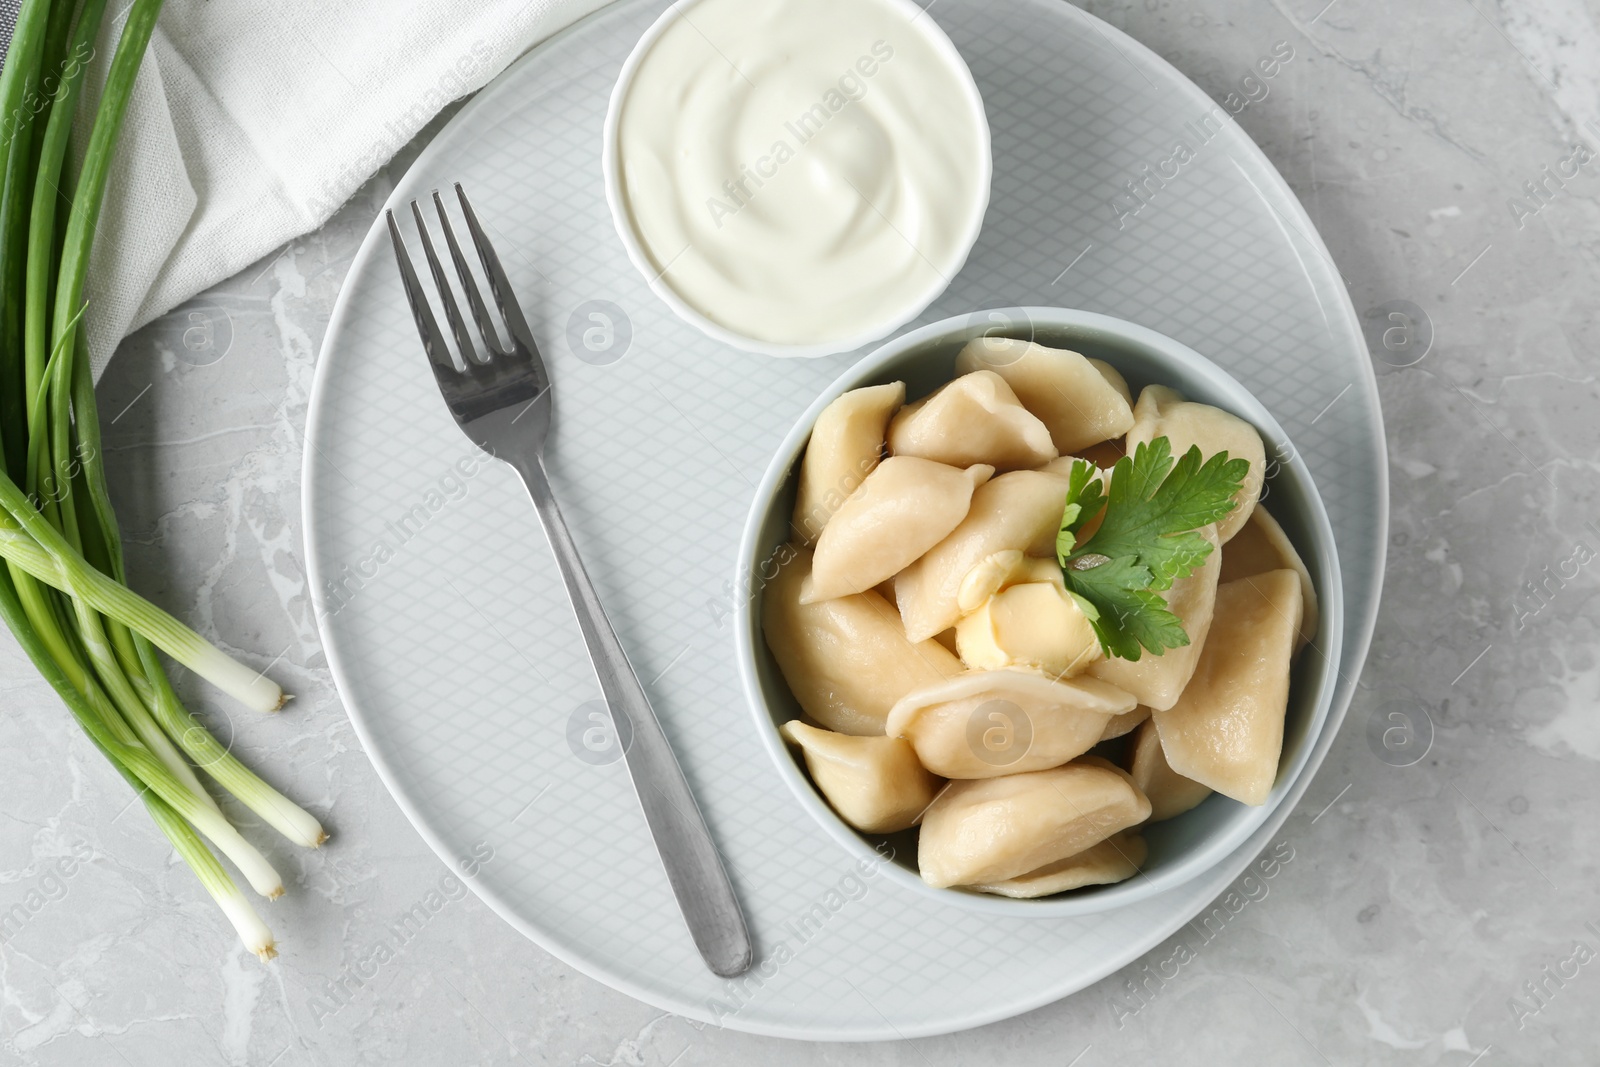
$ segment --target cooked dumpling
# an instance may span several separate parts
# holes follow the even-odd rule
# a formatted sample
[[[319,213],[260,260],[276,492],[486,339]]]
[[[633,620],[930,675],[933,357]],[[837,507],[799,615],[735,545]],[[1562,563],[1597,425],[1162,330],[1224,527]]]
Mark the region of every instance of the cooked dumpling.
[[[941,780],[921,767],[908,741],[884,736],[851,736],[813,727],[794,719],[779,728],[785,738],[800,748],[813,781],[842,820],[866,833],[891,833],[914,825],[940,788]]]
[[[1152,807],[1150,821],[1155,822],[1166,820],[1191,810],[1210,796],[1213,790],[1172,770],[1165,757],[1154,721],[1150,720],[1142,725],[1134,742],[1130,770],[1134,783],[1148,798]]]
[[[975,890],[1018,899],[1033,899],[1086,886],[1120,882],[1135,875],[1148,857],[1148,845],[1140,834],[1122,831],[1079,853],[1012,879],[967,887]]]
[[[923,765],[933,772],[948,778],[985,778],[1058,766],[1080,755],[1096,744],[1111,717],[1134,709],[1133,697],[1093,678],[1058,682],[1034,670],[973,671],[914,690],[898,701],[887,716],[886,733],[909,740]]]
[[[802,461],[793,522],[796,539],[805,545],[814,542],[836,510],[877,466],[883,452],[889,418],[902,406],[905,396],[905,383],[897,382],[884,385],[859,388],[842,394],[823,409],[814,426]]]
[[[811,568],[811,552],[798,549],[764,590],[762,610],[763,634],[795,699],[809,717],[832,731],[854,735],[881,735],[889,709],[905,694],[961,672],[961,662],[936,641],[908,642],[893,607],[873,590],[807,605],[800,602],[800,589]]]
[[[1259,434],[1253,426],[1236,416],[1213,406],[1186,401],[1179,392],[1163,386],[1150,386],[1142,391],[1134,410],[1134,425],[1127,434],[1126,447],[1131,454],[1138,444],[1146,444],[1158,437],[1168,437],[1173,457],[1180,457],[1192,446],[1198,446],[1204,460],[1223,450],[1231,457],[1249,461],[1249,470],[1236,497],[1236,507],[1218,525],[1219,540],[1225,544],[1245,525],[1255,508],[1263,485],[1265,466],[1265,449]]]
[[[1134,422],[1128,433],[1130,449],[1134,440],[1146,442],[1159,435],[1152,431],[1163,410],[1185,402],[1184,396],[1178,390],[1159,384],[1151,384],[1142,390],[1133,409]]]
[[[1146,820],[1151,806],[1124,775],[1106,767],[1077,763],[1060,767],[979,780],[951,781],[925,813],[919,837],[918,864],[923,881],[933,887],[992,884],[1019,877],[1082,852],[1116,832]]]
[[[1123,778],[1137,790],[1137,786],[1129,772],[1124,768],[1101,756],[1091,754],[1082,756],[1073,761],[1074,765],[1095,766],[1111,771]]]
[[[1257,506],[1250,521],[1228,544],[1223,554],[1219,582],[1228,582],[1278,569],[1294,569],[1300,578],[1304,608],[1297,646],[1302,647],[1314,637],[1319,619],[1317,597],[1308,569],[1280,526],[1264,506]]]
[[[962,468],[981,463],[993,465],[998,471],[1038,467],[1058,455],[1046,426],[1020,403],[1015,393],[997,373],[985,370],[958,377],[927,397],[904,408],[890,422],[888,433],[889,450],[896,455],[918,456]]]
[[[946,538],[895,577],[896,600],[909,638],[914,641],[930,637],[954,625],[960,616],[959,593],[969,572],[987,558],[1007,550],[1041,556],[1052,555],[1069,484],[1066,475],[1036,471],[1015,471],[995,477],[975,490],[967,517]]]
[[[1072,351],[1047,347],[1030,341],[985,336],[969,342],[956,357],[955,370],[959,375],[989,369],[1005,380],[1024,407],[1044,423],[1058,452],[1073,452],[1127,433],[1134,422],[1129,400],[1125,398],[1126,384],[1115,371]],[[1121,385],[1121,393],[1110,376]]]
[[[1072,677],[1101,655],[1101,647],[1091,623],[1079,605],[1067,592],[1054,560],[1038,560],[1054,572],[1042,581],[1029,581],[1007,585],[958,622],[956,629],[959,656],[971,668],[989,669],[1019,666],[1036,668],[1056,678]]]
[[[892,577],[948,535],[966,517],[974,489],[991,478],[994,468],[978,464],[964,470],[917,457],[893,456],[884,460],[834,513],[817,541],[813,563],[812,582],[801,598],[808,602],[864,591]]]
[[[1138,661],[1112,657],[1097,660],[1086,668],[1088,673],[1134,694],[1142,704],[1156,710],[1170,708],[1178,699],[1194,672],[1213,625],[1215,598],[1222,554],[1217,548],[1216,526],[1208,526],[1199,531],[1214,548],[1203,564],[1188,576],[1173,583],[1172,587],[1161,594],[1170,609],[1178,618],[1190,640],[1189,645],[1168,649],[1158,656],[1144,651]]]
[[[1258,805],[1265,802],[1276,779],[1283,736],[1293,649],[1300,622],[1301,588],[1297,573],[1285,568],[1218,586],[1213,625],[1193,678],[1176,704],[1167,710],[1156,710],[1153,717],[1167,762],[1175,772],[1246,804]]]
[[[1102,742],[1121,737],[1131,732],[1150,719],[1152,712],[1148,706],[1140,705],[1130,712],[1115,716],[1108,722],[1099,739]]]
[[[1124,376],[1107,362],[1092,358],[1087,361],[1095,367],[1106,381],[1118,394],[1129,407],[1130,411],[1130,428],[1131,426],[1131,410],[1134,400],[1129,386]]]

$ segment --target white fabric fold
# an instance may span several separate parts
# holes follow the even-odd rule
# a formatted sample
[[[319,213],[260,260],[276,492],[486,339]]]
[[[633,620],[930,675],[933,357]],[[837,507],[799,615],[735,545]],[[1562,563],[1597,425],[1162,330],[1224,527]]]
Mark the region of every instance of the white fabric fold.
[[[211,0],[166,5],[140,72],[122,133],[90,265],[85,322],[97,376],[124,335],[322,223],[447,104],[481,87],[531,46],[601,5],[600,0],[395,0],[381,4],[309,0]],[[102,29],[90,78],[94,101],[121,28],[120,18]],[[86,107],[74,136],[80,150],[93,113]]]

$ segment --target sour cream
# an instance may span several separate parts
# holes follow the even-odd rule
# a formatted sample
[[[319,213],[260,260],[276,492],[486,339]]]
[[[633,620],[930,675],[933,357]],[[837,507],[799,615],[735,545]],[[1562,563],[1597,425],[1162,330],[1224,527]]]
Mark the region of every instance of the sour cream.
[[[626,242],[657,290],[687,319],[699,316],[724,332],[768,346],[852,347],[880,336],[921,312],[959,270],[976,237],[988,199],[991,164],[987,121],[972,77],[944,33],[910,0],[696,0],[674,6],[641,43],[614,95],[606,145],[613,209]]]

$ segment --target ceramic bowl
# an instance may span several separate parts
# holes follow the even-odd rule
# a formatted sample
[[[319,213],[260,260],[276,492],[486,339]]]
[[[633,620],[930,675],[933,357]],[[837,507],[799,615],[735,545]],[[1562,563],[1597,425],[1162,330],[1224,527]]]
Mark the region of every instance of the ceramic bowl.
[[[1328,715],[1337,679],[1343,624],[1342,590],[1331,526],[1307,466],[1271,413],[1241,384],[1208,359],[1179,342],[1132,323],[1092,312],[1033,307],[981,312],[932,323],[887,342],[850,368],[816,399],[784,439],[756,491],[741,543],[736,574],[736,641],[742,681],[761,740],[798,804],[852,856],[872,861],[886,841],[896,859],[882,868],[889,878],[931,899],[1000,916],[1065,916],[1103,911],[1148,898],[1188,881],[1224,859],[1267,820],[1302,771]],[[787,541],[800,460],[816,417],[829,402],[850,389],[894,381],[906,381],[908,400],[923,396],[952,378],[955,355],[969,339],[987,334],[1023,337],[1107,361],[1125,376],[1135,395],[1148,384],[1171,385],[1190,399],[1224,408],[1254,425],[1263,437],[1269,464],[1263,498],[1308,566],[1320,603],[1318,631],[1294,665],[1278,777],[1266,803],[1250,807],[1216,794],[1186,814],[1144,828],[1150,855],[1141,873],[1125,881],[1032,900],[1016,900],[959,889],[929,887],[916,872],[915,829],[888,836],[862,834],[841,820],[811,783],[799,752],[785,743],[777,728],[801,713],[760,633],[761,601],[775,551]]]
[[[884,337],[919,316],[944,290],[963,266],[978,236],[989,200],[992,171],[990,132],[980,92],[965,62],[937,23],[914,0],[883,0],[906,17],[907,31],[925,37],[943,62],[943,72],[955,82],[977,116],[978,147],[971,165],[978,171],[971,222],[955,245],[957,253],[948,262],[936,264],[936,278],[921,291],[911,295],[902,305],[885,307],[879,319],[856,334],[824,342],[784,344],[750,337],[723,326],[684,300],[673,288],[664,272],[648,253],[634,223],[623,189],[618,144],[619,117],[642,60],[662,34],[679,19],[690,17],[698,0],[683,0],[668,7],[639,40],[624,63],[611,94],[603,127],[602,174],[605,195],[614,226],[628,257],[653,292],[679,317],[715,340],[746,351],[781,357],[815,357],[853,351]]]

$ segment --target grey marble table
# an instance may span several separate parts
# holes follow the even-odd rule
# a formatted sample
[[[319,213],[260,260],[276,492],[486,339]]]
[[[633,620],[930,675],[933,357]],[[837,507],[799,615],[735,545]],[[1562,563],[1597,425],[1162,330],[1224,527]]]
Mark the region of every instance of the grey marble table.
[[[100,386],[109,461],[136,586],[299,695],[283,719],[231,717],[186,677],[179,684],[247,760],[328,819],[335,841],[317,854],[269,848],[292,890],[270,913],[286,955],[266,968],[245,953],[189,873],[8,638],[0,649],[0,1063],[41,1064],[745,1064],[1013,1064],[1087,1067],[1168,1059],[1184,1064],[1582,1064],[1595,1062],[1600,941],[1596,768],[1600,757],[1600,599],[1600,417],[1595,374],[1600,315],[1600,12],[1593,0],[1119,0],[1084,5],[1151,46],[1219,100],[1237,91],[1262,47],[1287,39],[1298,56],[1240,118],[1309,208],[1369,321],[1392,458],[1393,519],[1383,614],[1352,712],[1324,768],[1280,837],[1293,858],[1248,896],[1192,963],[1173,969],[1174,941],[1077,996],[1007,1022],[951,1037],[881,1045],[827,1046],[776,1041],[691,1025],[581,977],[511,931],[472,896],[452,894],[390,963],[328,1011],[328,982],[447,874],[378,782],[344,715],[320,650],[303,571],[299,479],[308,392],[322,332],[352,255],[415,144],[321,228],[125,340]]]

